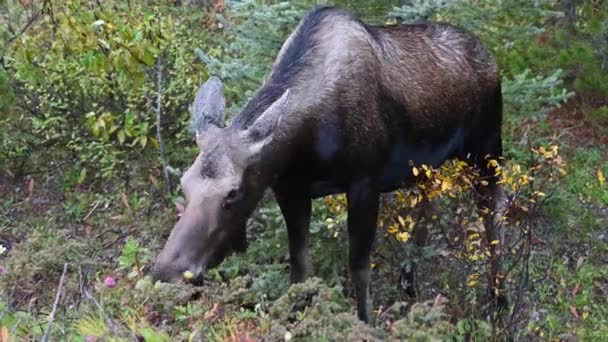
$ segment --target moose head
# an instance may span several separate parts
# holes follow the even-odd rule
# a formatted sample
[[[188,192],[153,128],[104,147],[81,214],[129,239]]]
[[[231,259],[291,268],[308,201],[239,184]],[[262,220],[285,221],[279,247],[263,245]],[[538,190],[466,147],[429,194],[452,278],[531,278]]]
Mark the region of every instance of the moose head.
[[[192,120],[199,152],[194,162],[181,178],[181,185],[186,201],[185,209],[172,231],[153,268],[153,277],[158,280],[170,282],[180,281],[183,277],[184,272],[189,271],[193,276],[190,281],[196,284],[202,284],[204,272],[208,269],[215,267],[230,253],[244,251],[246,247],[246,222],[260,200],[272,176],[268,169],[268,159],[263,156],[268,155],[283,113],[287,108],[289,93],[288,89],[247,127],[224,126],[226,102],[221,81],[213,75],[198,91],[192,109]]]

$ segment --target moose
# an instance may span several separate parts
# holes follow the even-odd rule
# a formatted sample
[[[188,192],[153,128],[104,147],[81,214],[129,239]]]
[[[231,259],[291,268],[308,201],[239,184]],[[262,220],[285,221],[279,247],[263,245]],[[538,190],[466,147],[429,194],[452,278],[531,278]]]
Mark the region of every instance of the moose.
[[[194,162],[182,175],[181,184],[186,200],[186,207],[157,258],[152,271],[154,279],[169,282],[184,281],[183,272],[192,272],[191,282],[201,284],[204,271],[217,266],[229,253],[246,251],[246,224],[267,189],[272,190],[285,221],[288,234],[290,283],[303,282],[308,275],[308,235],[312,200],[333,194],[347,194],[348,269],[354,291],[359,319],[369,323],[370,316],[368,304],[371,255],[377,228],[380,194],[392,192],[412,182],[412,163],[439,166],[447,160],[455,158],[469,159],[489,182],[479,190],[478,206],[491,216],[502,193],[494,167],[485,158],[501,159],[502,95],[498,67],[480,40],[467,31],[447,23],[422,22],[384,26],[367,25],[353,13],[341,8],[326,6],[312,9],[303,18],[281,47],[263,84],[228,125],[224,125],[226,104],[222,83],[218,77],[210,76],[196,94],[192,109],[192,118],[196,132],[195,139],[200,151]],[[496,241],[499,232],[493,219],[486,219],[487,241]],[[492,255],[500,254],[500,243],[491,248]]]

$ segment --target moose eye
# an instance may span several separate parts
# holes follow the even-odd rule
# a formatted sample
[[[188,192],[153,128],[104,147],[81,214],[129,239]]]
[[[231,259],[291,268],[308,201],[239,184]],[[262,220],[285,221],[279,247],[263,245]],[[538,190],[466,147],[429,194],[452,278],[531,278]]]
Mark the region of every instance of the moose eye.
[[[240,192],[236,189],[232,189],[234,190],[230,190],[226,196],[225,200],[223,205],[224,209],[228,209],[235,203],[239,200],[241,196]]]
[[[229,191],[226,197],[227,200],[235,199],[237,196],[237,190],[233,190],[235,189]]]

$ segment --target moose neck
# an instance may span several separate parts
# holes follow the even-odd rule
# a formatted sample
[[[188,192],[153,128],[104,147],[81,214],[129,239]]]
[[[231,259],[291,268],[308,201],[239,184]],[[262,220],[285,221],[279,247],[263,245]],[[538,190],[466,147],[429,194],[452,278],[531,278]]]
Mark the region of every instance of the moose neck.
[[[277,132],[270,143],[261,150],[260,154],[262,178],[267,181],[266,183],[269,187],[277,177],[284,173],[285,169],[289,163],[292,153],[293,139],[287,130],[282,132]],[[279,128],[284,128],[282,124]]]

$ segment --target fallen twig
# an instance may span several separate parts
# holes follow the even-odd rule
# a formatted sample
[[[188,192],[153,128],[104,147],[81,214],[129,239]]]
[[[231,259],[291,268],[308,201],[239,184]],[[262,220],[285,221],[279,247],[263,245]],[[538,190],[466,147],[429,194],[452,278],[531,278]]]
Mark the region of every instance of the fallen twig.
[[[103,308],[99,302],[90,294],[86,288],[83,288],[83,292],[88,299],[91,300],[100,311],[103,315],[106,321],[106,322],[112,331],[116,330],[115,329],[115,325],[112,321],[105,313],[103,310]]]
[[[48,325],[46,330],[41,340],[42,342],[46,342],[48,340],[48,336],[50,332],[52,323],[53,322],[56,311],[59,301],[61,294],[64,281],[67,270],[67,263],[65,263],[63,269],[62,275],[61,275],[57,290],[55,299],[49,319]]]
[[[103,316],[110,330],[115,331],[115,325],[113,321],[106,315],[104,310],[100,303],[90,294],[86,287],[85,282],[83,278],[83,273],[81,268],[79,272],[80,274],[80,290],[82,295],[83,295],[93,303],[98,309]]]
[[[93,213],[97,208],[101,202],[102,201],[96,201],[95,205],[93,207],[87,214],[83,219],[83,222],[86,222],[87,220]]]

